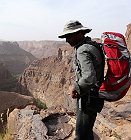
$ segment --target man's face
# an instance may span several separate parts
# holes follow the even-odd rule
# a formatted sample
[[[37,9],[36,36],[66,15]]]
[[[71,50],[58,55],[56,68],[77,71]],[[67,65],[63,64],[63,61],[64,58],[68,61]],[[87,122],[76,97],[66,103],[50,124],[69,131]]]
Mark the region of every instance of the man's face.
[[[78,37],[79,33],[74,33],[66,35],[66,42],[68,42],[71,46],[75,46],[78,42],[79,41]]]

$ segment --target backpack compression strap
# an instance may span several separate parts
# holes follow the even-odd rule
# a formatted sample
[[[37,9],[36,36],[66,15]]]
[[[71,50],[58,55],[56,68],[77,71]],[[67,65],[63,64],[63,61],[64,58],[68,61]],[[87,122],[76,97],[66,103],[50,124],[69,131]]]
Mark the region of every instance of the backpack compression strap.
[[[111,100],[117,99],[121,94],[121,92],[122,92],[126,89],[131,85],[131,77],[129,77],[129,81],[123,86],[117,90],[115,91],[107,92],[109,91],[99,91],[100,94],[99,95],[100,98],[105,98]]]

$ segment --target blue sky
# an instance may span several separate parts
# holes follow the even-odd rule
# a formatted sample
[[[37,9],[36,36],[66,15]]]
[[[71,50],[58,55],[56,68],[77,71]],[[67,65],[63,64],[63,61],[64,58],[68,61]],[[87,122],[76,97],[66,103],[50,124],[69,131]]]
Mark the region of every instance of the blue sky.
[[[101,33],[105,31],[114,31],[119,32],[124,34],[126,30],[126,25],[131,23],[131,0],[76,0],[0,0],[0,39],[5,40],[10,40],[14,41],[23,40],[60,40],[56,37],[62,32],[64,26],[69,20],[73,19],[78,20],[85,26],[89,27],[93,29],[89,36],[94,37],[100,37]]]

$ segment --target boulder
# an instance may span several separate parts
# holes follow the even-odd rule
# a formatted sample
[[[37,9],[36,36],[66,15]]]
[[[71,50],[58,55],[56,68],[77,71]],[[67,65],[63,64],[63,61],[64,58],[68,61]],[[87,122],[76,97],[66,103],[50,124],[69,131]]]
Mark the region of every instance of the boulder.
[[[31,104],[35,103],[34,102],[34,101],[33,97],[29,96],[20,95],[20,94],[13,92],[0,91],[0,130],[2,131],[5,126],[7,119],[8,116],[11,111],[16,108],[23,108],[28,105]]]
[[[60,107],[55,108],[51,108],[44,110],[39,111],[39,110],[37,107],[33,106],[27,106],[26,108],[22,109],[14,109],[10,114],[8,118],[8,131],[14,138],[14,140],[37,140],[56,140],[73,139],[73,136],[71,135],[74,129],[73,125],[71,123],[71,116],[68,115],[65,111],[65,110]]]

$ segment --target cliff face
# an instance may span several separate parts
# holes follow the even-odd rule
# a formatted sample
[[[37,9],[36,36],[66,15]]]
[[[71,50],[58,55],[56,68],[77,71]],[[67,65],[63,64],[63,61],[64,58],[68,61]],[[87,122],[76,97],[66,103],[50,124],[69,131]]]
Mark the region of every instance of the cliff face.
[[[6,68],[1,62],[0,64],[0,90],[7,90],[5,91],[15,90],[13,89],[16,85],[17,80],[16,82],[16,80]]]
[[[51,106],[61,105],[65,105],[65,99],[67,92],[67,87],[71,84],[71,80],[74,74],[73,72],[71,58],[71,52],[72,52],[71,48],[63,48],[63,50],[59,49],[57,57],[44,58],[41,60],[34,61],[24,72],[19,81],[20,84],[19,89],[20,90],[22,94],[27,94],[26,92],[28,92],[28,94],[31,94],[36,98],[38,98],[45,102],[49,108]]]
[[[31,62],[36,59],[33,55],[28,52],[27,52],[19,47],[19,44],[16,42],[5,42],[1,41],[0,44],[0,62],[2,62],[12,74],[19,74],[23,72],[26,67],[28,67]]]
[[[18,42],[20,46],[20,47],[28,52],[29,52],[35,56],[37,58],[45,58],[51,56],[57,56],[58,49],[64,46],[68,46],[67,45],[65,42],[61,41],[20,41]]]
[[[14,92],[0,91],[0,117],[1,115],[0,120],[0,131],[1,133],[4,129],[5,131],[5,127],[9,113],[16,108],[23,108],[28,105],[31,104],[35,103],[34,102],[33,98],[28,96],[21,95],[17,93]]]
[[[1,62],[0,64],[0,84],[4,81],[12,78],[12,75],[11,74],[5,67]]]
[[[131,53],[131,23],[127,25],[127,29],[125,34],[128,48],[129,48],[129,49]]]

